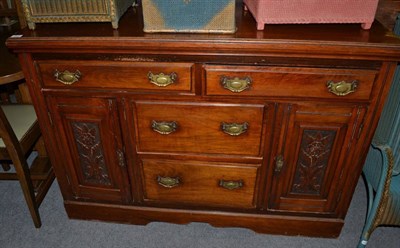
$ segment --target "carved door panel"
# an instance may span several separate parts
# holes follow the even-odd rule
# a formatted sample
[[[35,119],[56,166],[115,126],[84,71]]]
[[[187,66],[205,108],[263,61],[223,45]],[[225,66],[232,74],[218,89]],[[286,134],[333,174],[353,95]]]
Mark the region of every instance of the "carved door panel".
[[[127,202],[130,198],[129,186],[121,136],[116,101],[112,99],[88,98],[68,98],[59,97],[47,99],[51,109],[53,124],[57,135],[60,160],[64,167],[71,187],[74,199],[117,202]]]
[[[279,142],[274,157],[271,161],[272,186],[269,198],[268,208],[275,211],[287,211],[317,213],[334,215],[336,206],[340,200],[344,178],[351,170],[352,165],[344,166],[351,161],[350,157],[355,155],[353,151],[358,139],[366,109],[362,106],[352,106],[325,104],[312,104],[315,106],[304,104],[282,106],[278,120],[281,124],[277,133]]]

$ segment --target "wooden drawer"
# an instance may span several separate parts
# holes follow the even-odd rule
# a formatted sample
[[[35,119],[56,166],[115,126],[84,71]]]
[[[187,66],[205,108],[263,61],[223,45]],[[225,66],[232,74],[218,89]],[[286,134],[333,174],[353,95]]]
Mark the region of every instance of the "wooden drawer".
[[[40,71],[42,79],[43,87],[82,88],[114,88],[119,90],[124,89],[136,89],[156,91],[158,90],[167,91],[191,91],[191,71],[193,64],[189,63],[158,63],[136,62],[91,61],[38,61],[38,67]]]
[[[377,72],[373,70],[347,69],[334,69],[312,68],[249,66],[218,66],[208,65],[204,67],[206,79],[206,95],[229,95],[252,96],[289,97],[324,98],[364,100],[369,100]]]
[[[260,150],[264,105],[216,104],[199,104],[180,102],[136,102],[137,124],[138,152],[191,153],[222,154],[238,155],[260,156]]]
[[[171,161],[147,159],[142,161],[143,169],[143,179],[145,194],[145,199],[149,201],[161,201],[171,203],[193,203],[197,205],[218,206],[245,208],[254,208],[255,197],[254,197],[257,173],[259,165],[241,164],[204,163],[185,161]]]

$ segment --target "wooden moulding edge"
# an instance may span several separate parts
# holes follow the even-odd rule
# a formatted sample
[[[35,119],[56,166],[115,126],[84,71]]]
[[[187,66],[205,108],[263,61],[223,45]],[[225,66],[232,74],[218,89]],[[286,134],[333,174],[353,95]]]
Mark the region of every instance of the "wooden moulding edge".
[[[119,205],[69,201],[65,201],[64,206],[70,219],[93,220],[140,225],[145,225],[151,222],[166,222],[178,224],[187,224],[191,222],[204,222],[216,227],[236,227],[247,228],[259,233],[284,235],[335,238],[339,236],[344,223],[343,219],[293,216],[289,216],[247,213],[212,211],[161,208],[137,206]]]

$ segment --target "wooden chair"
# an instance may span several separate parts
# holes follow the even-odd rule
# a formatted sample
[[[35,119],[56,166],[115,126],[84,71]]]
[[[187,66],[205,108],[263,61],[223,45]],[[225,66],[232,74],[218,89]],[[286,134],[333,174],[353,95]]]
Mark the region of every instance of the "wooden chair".
[[[0,25],[3,26],[9,26],[15,23],[17,21],[13,20],[12,21],[12,17],[16,17],[17,16],[17,12],[14,6],[9,6],[7,0],[0,0]]]
[[[41,137],[41,133],[33,106],[29,104],[8,104],[12,102],[31,103],[31,99],[24,81],[24,76],[21,70],[17,57],[9,52],[5,45],[5,39],[19,27],[11,26],[0,33],[0,102],[4,104],[0,106],[0,180],[18,180],[21,186],[26,201],[34,223],[37,228],[41,226],[41,222],[38,209],[47,192],[55,178]],[[10,9],[5,0],[0,0],[0,16],[6,16],[15,15],[15,9],[13,4]],[[37,151],[38,155],[29,167],[26,160],[33,150]],[[11,101],[10,94],[13,95],[16,101]],[[11,165],[15,168],[15,172],[12,172]],[[18,7],[21,1],[16,1]]]
[[[0,0],[0,26],[10,26],[19,21],[20,25],[21,29],[22,28],[26,27],[26,22],[25,17],[22,10],[22,5],[21,0],[13,0],[9,1],[5,0]]]
[[[53,181],[55,177],[41,139],[41,134],[35,112],[32,105],[24,104],[11,104],[0,106],[0,159],[4,172],[0,173],[0,180],[18,180],[20,184],[31,215],[34,223],[35,227],[39,228],[41,225],[41,221],[38,209]],[[35,148],[39,152],[29,168],[26,158]],[[15,173],[10,172],[10,163],[15,167]]]
[[[390,226],[400,226],[400,66],[398,66],[394,78],[387,100],[374,136],[374,141],[370,148],[363,170],[364,177],[368,191],[368,209],[367,216],[360,239],[358,247],[362,248],[366,246],[371,235],[376,228],[383,225]],[[395,35],[400,35],[400,15],[399,13],[394,30]]]
[[[381,144],[373,143],[370,148],[367,159],[363,169],[363,173],[368,189],[368,211],[366,220],[358,246],[358,248],[364,248],[367,244],[372,232],[379,226],[385,225],[390,226],[400,226],[400,177],[399,173],[395,168],[400,166],[394,164],[395,159],[391,147],[385,144]]]

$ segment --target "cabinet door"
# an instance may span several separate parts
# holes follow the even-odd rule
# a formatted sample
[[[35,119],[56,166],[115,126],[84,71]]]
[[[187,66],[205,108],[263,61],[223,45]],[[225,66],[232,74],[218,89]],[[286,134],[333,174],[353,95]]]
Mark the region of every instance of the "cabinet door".
[[[72,191],[74,199],[86,200],[118,202],[128,202],[130,197],[128,179],[123,150],[116,101],[112,99],[84,98],[67,98],[59,97],[48,99],[49,106],[51,110],[53,123],[58,141],[58,147],[60,151],[60,162],[64,166]]]
[[[352,106],[325,104],[299,104],[295,105],[288,105],[281,108],[280,115],[281,124],[277,133],[279,142],[274,152],[275,156],[271,160],[272,189],[269,198],[269,209],[277,211],[320,213],[334,215],[336,206],[340,200],[344,176],[351,172],[351,157],[355,155],[353,151],[361,129],[365,110],[363,106]]]

